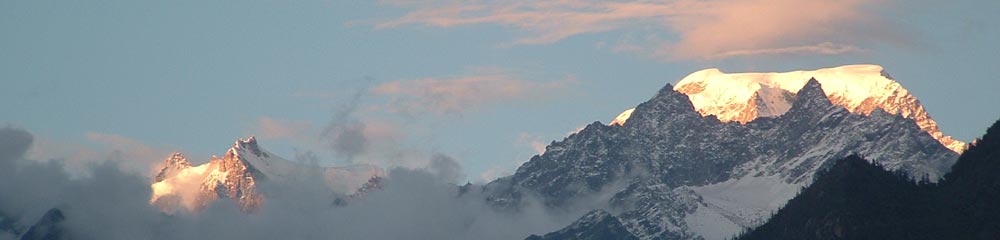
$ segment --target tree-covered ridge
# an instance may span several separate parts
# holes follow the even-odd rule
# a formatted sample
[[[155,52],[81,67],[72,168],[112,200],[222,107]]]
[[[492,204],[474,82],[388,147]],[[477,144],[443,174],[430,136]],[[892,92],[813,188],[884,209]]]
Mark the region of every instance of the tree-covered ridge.
[[[817,178],[815,182],[790,201],[766,223],[741,235],[739,239],[1000,239],[1000,120],[988,129],[986,134],[961,156],[950,172],[941,182],[935,184],[924,181],[914,181],[904,173],[887,171],[877,163],[871,163],[860,157],[852,156],[839,161]]]

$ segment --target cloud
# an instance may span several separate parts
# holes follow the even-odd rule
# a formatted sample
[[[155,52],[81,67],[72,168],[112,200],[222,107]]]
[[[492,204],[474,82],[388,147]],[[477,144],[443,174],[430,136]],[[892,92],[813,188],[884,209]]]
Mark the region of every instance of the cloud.
[[[13,220],[15,232],[22,232],[50,208],[60,208],[68,217],[66,222],[75,238],[90,239],[126,239],[146,238],[152,234],[151,228],[157,227],[154,222],[160,214],[148,204],[149,188],[146,182],[148,178],[122,171],[118,166],[120,161],[104,160],[88,166],[83,171],[89,171],[81,177],[71,177],[65,170],[61,160],[47,161],[23,160],[30,157],[24,154],[34,142],[26,130],[6,128],[0,130],[0,156],[5,156],[0,161],[8,163],[13,159],[16,166],[0,170],[0,193],[0,218]]]
[[[16,162],[23,158],[30,146],[34,140],[34,137],[29,133],[21,129],[12,128],[8,126],[9,127],[0,128],[0,169],[5,170],[11,169]]]
[[[396,166],[385,160],[387,157],[381,154],[397,153],[404,151],[400,141],[404,134],[394,122],[382,119],[376,119],[359,116],[355,113],[341,113],[335,117],[322,129],[318,129],[311,123],[304,121],[297,121],[268,117],[259,118],[253,130],[261,139],[278,140],[289,140],[305,152],[299,152],[295,159],[308,160],[318,160],[315,150],[326,150],[333,153],[343,161],[350,164],[363,163]]]
[[[261,139],[278,140],[287,140],[294,144],[301,155],[302,159],[312,159],[326,165],[361,164],[370,164],[387,168],[395,167],[420,168],[428,164],[433,154],[425,151],[420,151],[407,144],[406,138],[413,134],[418,134],[424,130],[424,126],[415,125],[413,121],[401,121],[384,106],[365,103],[372,93],[370,88],[361,88],[349,94],[342,94],[350,97],[336,105],[332,114],[327,122],[320,124],[314,124],[308,121],[289,120],[276,117],[260,117],[252,128],[252,132],[258,134]],[[333,159],[321,159],[328,153],[332,153]]]
[[[355,116],[357,110],[366,91],[358,89],[349,101],[337,109],[331,119],[321,133],[320,138],[326,141],[327,147],[344,158],[349,162],[354,162],[354,158],[368,150],[369,138],[364,133],[367,125]]]
[[[534,153],[540,155],[545,152],[546,143],[542,141],[542,136],[530,134],[523,132],[518,134],[518,136],[516,141],[517,145],[523,145],[530,146]]]
[[[393,111],[411,114],[427,113],[442,114],[458,114],[475,109],[484,105],[507,101],[536,99],[566,88],[575,83],[575,79],[571,77],[556,81],[540,82],[524,80],[516,77],[508,71],[498,70],[479,70],[469,74],[451,77],[429,78],[410,80],[401,80],[384,83],[371,89],[373,93],[390,97],[388,108]]]
[[[421,124],[423,120],[439,121],[436,117],[453,114],[462,114],[494,104],[516,101],[534,101],[560,94],[577,82],[571,77],[550,81],[537,81],[525,80],[510,70],[491,67],[477,67],[456,76],[451,76],[391,81],[338,94],[343,97],[327,122],[319,124],[267,116],[259,118],[251,130],[262,139],[289,140],[304,150],[320,154],[333,153],[340,164],[372,164],[385,167],[397,167],[416,168],[426,165],[434,156],[435,152],[408,145],[414,136],[427,137],[420,134],[434,134],[429,125]],[[369,83],[375,80],[366,77]]]
[[[441,180],[448,183],[458,183],[466,178],[462,170],[462,166],[453,157],[440,153],[434,153],[432,156],[426,170],[436,176],[440,177]]]
[[[506,169],[506,168],[497,167],[493,167],[488,169],[480,174],[480,181],[487,183],[495,180],[501,177],[507,176],[512,174],[512,172],[511,171]]]
[[[260,135],[261,138],[278,139],[294,139],[300,136],[303,136],[305,132],[312,128],[312,126],[309,122],[303,121],[293,121],[273,118],[271,117],[262,117],[257,120],[255,129],[255,133]]]
[[[530,159],[534,155],[541,155],[545,153],[547,145],[542,139],[548,139],[542,135],[524,132],[519,133],[514,141],[514,146],[518,152],[524,152],[525,149],[531,149],[530,154],[526,156],[523,154],[517,154],[512,160],[496,162],[491,167],[480,173],[478,181],[485,183],[487,183],[502,177],[510,175],[520,166]]]
[[[384,167],[404,166],[409,167],[421,166],[428,161],[425,157],[411,157],[416,155],[413,150],[406,148],[401,140],[409,133],[402,130],[399,123],[390,119],[370,116],[372,109],[363,107],[365,99],[370,93],[367,87],[357,90],[350,94],[344,94],[350,97],[335,107],[332,116],[325,124],[314,124],[308,121],[298,121],[266,116],[260,117],[252,128],[253,132],[260,135],[261,139],[282,140],[289,140],[308,155],[301,155],[304,159],[321,160],[315,156],[306,156],[325,152],[333,153],[340,160],[335,164],[372,164]],[[328,165],[335,162],[322,162]]]
[[[757,55],[768,55],[791,54],[815,54],[832,55],[857,52],[862,52],[865,50],[858,47],[850,45],[842,45],[829,42],[824,42],[815,45],[801,46],[767,49],[737,50],[721,53],[712,57],[715,58],[724,58],[740,56]]]
[[[146,173],[155,170],[169,154],[169,152],[149,145],[139,140],[115,134],[95,132],[88,132],[85,137],[92,142],[97,143],[110,151],[109,156],[105,156],[109,159],[120,162],[120,166],[127,171],[134,171],[138,173]]]
[[[142,174],[148,174],[158,169],[159,165],[170,153],[162,147],[153,146],[139,140],[116,134],[96,132],[89,132],[83,135],[88,144],[71,143],[45,138],[38,138],[33,140],[33,146],[27,154],[29,158],[44,162],[53,161],[61,161],[60,165],[73,176],[80,176],[88,173],[87,169],[94,165],[101,164],[106,161],[116,161],[126,171]]]
[[[410,10],[401,17],[375,23],[376,30],[416,24],[437,27],[448,27],[483,24],[501,25],[518,31],[521,36],[514,40],[514,44],[550,44],[576,35],[623,30],[627,34],[643,31],[650,36],[640,43],[619,44],[614,51],[642,52],[651,56],[673,59],[712,59],[765,54],[840,54],[856,52],[858,43],[899,43],[898,31],[893,31],[889,23],[871,11],[883,1],[852,0],[838,1],[802,0],[660,0],[600,1],[578,0],[543,1],[518,0],[496,1],[387,1],[392,5]]]

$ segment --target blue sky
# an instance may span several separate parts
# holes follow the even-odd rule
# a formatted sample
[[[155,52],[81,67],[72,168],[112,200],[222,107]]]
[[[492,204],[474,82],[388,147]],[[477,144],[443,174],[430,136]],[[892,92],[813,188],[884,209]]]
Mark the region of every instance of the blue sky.
[[[922,102],[944,133],[969,142],[1000,116],[1000,79],[995,72],[1000,66],[1000,22],[993,16],[1000,8],[996,1],[799,1],[771,0],[655,1],[596,2],[571,0],[536,3],[532,1],[473,1],[457,4],[447,1],[39,1],[0,1],[0,122],[25,128],[40,138],[34,152],[40,158],[60,158],[84,164],[111,156],[131,163],[136,170],[148,168],[174,150],[186,153],[197,163],[222,154],[236,138],[255,134],[265,147],[291,160],[310,151],[327,164],[369,163],[418,167],[436,152],[452,156],[462,164],[469,181],[477,182],[510,172],[537,152],[537,146],[562,138],[569,132],[593,121],[609,122],[616,114],[651,97],[656,90],[702,68],[717,67],[727,72],[812,69],[859,63],[879,64]],[[344,134],[360,136],[364,141],[345,146],[334,143]]]

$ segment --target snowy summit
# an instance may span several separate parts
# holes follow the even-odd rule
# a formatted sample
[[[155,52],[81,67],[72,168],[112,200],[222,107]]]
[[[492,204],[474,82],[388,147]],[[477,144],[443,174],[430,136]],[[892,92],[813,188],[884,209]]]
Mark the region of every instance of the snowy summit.
[[[687,95],[697,111],[704,116],[713,115],[723,122],[735,122],[746,123],[760,117],[777,117],[788,111],[797,93],[813,77],[821,84],[823,90],[832,103],[843,107],[853,113],[866,115],[877,109],[913,120],[921,129],[952,150],[960,153],[966,148],[966,144],[942,133],[933,119],[931,119],[918,100],[885,72],[881,65],[846,65],[837,67],[806,71],[755,73],[725,73],[715,68],[705,69],[692,73],[675,84],[674,90]]]

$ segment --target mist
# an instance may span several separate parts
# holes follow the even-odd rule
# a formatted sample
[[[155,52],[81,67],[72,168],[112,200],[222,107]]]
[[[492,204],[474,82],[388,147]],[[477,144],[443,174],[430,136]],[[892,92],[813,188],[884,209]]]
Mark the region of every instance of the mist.
[[[60,160],[38,161],[24,158],[34,139],[29,131],[10,127],[0,128],[0,218],[13,224],[0,239],[12,238],[34,224],[48,209],[59,208],[67,218],[61,225],[69,237],[80,239],[391,239],[523,239],[529,235],[550,232],[568,224],[594,206],[553,210],[545,208],[529,197],[519,210],[501,210],[487,204],[481,185],[460,187],[451,183],[465,176],[457,160],[444,154],[433,154],[423,168],[390,168],[380,183],[380,189],[346,199],[346,204],[337,204],[338,195],[333,193],[322,179],[322,173],[305,167],[298,182],[275,185],[264,182],[259,186],[264,196],[264,205],[255,213],[244,213],[228,199],[216,200],[200,212],[184,210],[165,214],[148,202],[151,194],[149,177],[123,171],[118,161],[111,160],[89,166],[86,177],[70,178]],[[316,164],[315,155],[307,154],[296,158],[312,159],[309,164]]]

